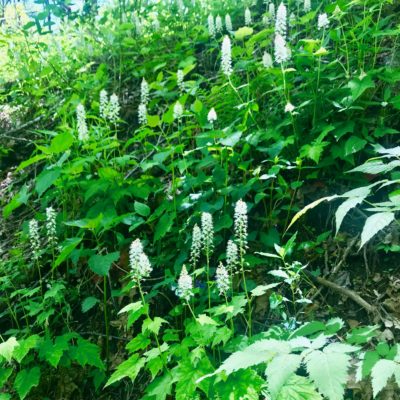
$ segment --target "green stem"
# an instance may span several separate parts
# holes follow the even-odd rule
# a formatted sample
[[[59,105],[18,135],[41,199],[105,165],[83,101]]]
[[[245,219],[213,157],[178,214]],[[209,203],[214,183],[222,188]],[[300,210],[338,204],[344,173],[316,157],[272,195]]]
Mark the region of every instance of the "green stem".
[[[106,361],[107,367],[108,369],[109,359],[109,325],[108,321],[107,302],[107,276],[104,276],[103,283],[103,298],[104,316],[106,335]]]

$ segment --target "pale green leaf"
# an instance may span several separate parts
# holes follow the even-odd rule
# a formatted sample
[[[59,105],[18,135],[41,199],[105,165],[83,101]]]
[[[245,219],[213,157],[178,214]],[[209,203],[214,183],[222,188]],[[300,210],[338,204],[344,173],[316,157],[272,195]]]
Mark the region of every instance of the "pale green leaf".
[[[386,386],[388,381],[396,372],[399,373],[400,369],[400,365],[394,362],[395,361],[384,359],[380,359],[373,367],[371,373],[371,379],[373,391],[374,398],[380,393],[382,389]]]
[[[343,202],[338,208],[335,214],[336,222],[336,234],[337,234],[344,218],[350,210],[359,204],[363,201],[365,197],[356,197],[354,198],[350,198]]]
[[[314,382],[320,393],[330,400],[343,400],[345,387],[348,377],[348,370],[351,357],[344,353],[328,352],[317,350],[315,350],[306,356],[305,360],[308,372],[312,381]]]
[[[275,399],[279,393],[281,389],[292,375],[292,374],[296,372],[299,367],[301,363],[302,357],[296,354],[284,354],[274,357],[268,365],[266,369],[266,375],[268,383],[268,387],[273,399]]]
[[[361,236],[361,240],[360,249],[374,236],[380,231],[390,224],[395,220],[395,214],[391,212],[383,212],[374,214],[367,218],[366,222],[365,222]]]
[[[9,337],[6,342],[0,343],[0,356],[4,358],[9,362],[11,361],[13,354],[15,348],[19,346],[19,344],[15,337]]]

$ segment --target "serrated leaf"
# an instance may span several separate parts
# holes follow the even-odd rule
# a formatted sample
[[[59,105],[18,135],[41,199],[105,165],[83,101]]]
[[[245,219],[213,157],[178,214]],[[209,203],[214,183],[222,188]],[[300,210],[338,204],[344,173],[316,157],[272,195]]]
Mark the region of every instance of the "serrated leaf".
[[[39,358],[46,360],[49,364],[55,368],[57,367],[59,363],[61,358],[66,350],[68,350],[70,337],[66,335],[56,337],[55,341],[49,338],[45,340],[40,344],[39,349]]]
[[[40,379],[41,373],[39,367],[34,367],[31,369],[24,369],[19,372],[16,377],[14,382],[14,386],[21,400],[23,400],[29,393],[33,387],[38,386]]]
[[[141,333],[139,333],[136,337],[131,340],[126,346],[126,348],[129,352],[133,353],[137,351],[138,350],[142,350],[146,348],[151,342],[151,340],[145,335]]]
[[[296,372],[299,367],[301,363],[302,357],[296,354],[284,354],[274,357],[268,365],[266,369],[266,375],[268,383],[268,387],[273,399],[275,399],[279,393],[281,389],[286,383],[291,376]]]
[[[11,337],[6,341],[0,344],[0,356],[4,358],[9,362],[11,361],[13,354],[15,348],[19,346],[19,344],[15,337]]]
[[[25,339],[19,341],[19,346],[15,348],[14,353],[13,351],[13,356],[18,363],[22,363],[21,362],[28,353],[30,349],[31,349],[37,346],[38,342],[40,341],[40,337],[37,335],[33,335]]]
[[[381,359],[373,366],[371,373],[371,380],[373,391],[374,399],[387,384],[388,380],[395,374],[400,374],[400,368],[398,364],[391,360]]]
[[[370,239],[387,226],[392,223],[395,219],[395,214],[391,212],[383,212],[374,214],[367,218],[366,222],[365,222],[361,236],[361,241],[360,248],[362,248]]]
[[[348,377],[348,370],[351,357],[344,353],[328,352],[316,350],[307,355],[305,359],[307,370],[312,381],[313,381],[320,393],[330,400],[343,400],[345,387]]]
[[[285,384],[280,391],[275,400],[323,400],[320,394],[316,391],[314,386],[307,378],[300,376],[296,375],[292,375]]]
[[[129,312],[135,312],[139,310],[142,306],[142,302],[141,301],[137,301],[139,302],[131,303],[122,308],[118,313],[118,315],[122,313]]]
[[[265,382],[253,369],[249,369],[247,370],[240,370],[229,376],[226,380],[216,383],[213,387],[218,394],[220,399],[239,400],[259,400],[262,386]],[[213,397],[215,400],[217,397]]]
[[[100,357],[100,349],[97,345],[86,340],[82,338],[78,338],[76,346],[71,347],[69,353],[71,358],[77,361],[82,367],[88,365],[93,366],[101,370],[105,369],[104,365]]]
[[[226,359],[214,373],[201,378],[201,380],[219,373],[223,371],[227,375],[228,375],[240,369],[246,368],[263,363],[267,363],[274,357],[279,354],[289,353],[290,349],[289,343],[273,339],[265,339],[256,342],[242,350],[234,353]]]
[[[117,382],[126,377],[130,378],[132,382],[135,380],[138,374],[145,364],[145,358],[139,358],[139,355],[133,354],[129,359],[123,362],[118,366],[116,370],[111,376],[104,387],[105,388],[114,383]]]
[[[153,321],[151,318],[147,318],[147,319],[143,321],[142,328],[142,333],[146,332],[147,330],[155,334],[156,335],[158,335],[160,329],[162,324],[167,322],[167,321],[159,317],[155,317]]]

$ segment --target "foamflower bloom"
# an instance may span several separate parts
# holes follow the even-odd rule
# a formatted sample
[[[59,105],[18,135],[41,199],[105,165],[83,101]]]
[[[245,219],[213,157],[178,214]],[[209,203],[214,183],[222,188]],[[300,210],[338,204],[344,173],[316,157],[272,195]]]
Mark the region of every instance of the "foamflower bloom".
[[[135,239],[131,244],[129,253],[129,257],[130,265],[134,279],[138,281],[151,275],[152,267],[150,262],[147,256],[144,252],[142,243],[139,239]]]
[[[184,81],[184,74],[182,70],[178,70],[177,73],[177,84],[181,92],[183,92],[185,88]]]
[[[33,258],[36,260],[39,258],[40,252],[40,242],[39,227],[37,219],[33,219],[29,221],[29,234],[30,246]]]
[[[303,6],[305,14],[306,13],[307,13],[311,11],[311,0],[304,0]]]
[[[275,35],[275,39],[274,46],[275,44],[274,51],[275,60],[277,63],[281,63],[286,62],[290,60],[290,51],[287,46],[285,39],[279,34],[279,33]]]
[[[214,234],[213,219],[211,214],[207,212],[203,212],[201,216],[201,222],[202,242],[202,246],[205,253],[209,255],[212,253],[214,246]]]
[[[287,33],[287,11],[286,6],[285,6],[282,1],[279,6],[277,12],[275,24],[275,32],[276,34],[280,34],[283,38],[285,38]]]
[[[268,52],[264,52],[262,60],[263,66],[266,68],[271,68],[273,66],[273,62],[272,57]]]
[[[224,295],[229,290],[230,284],[230,279],[228,271],[225,266],[221,263],[220,263],[216,270],[216,276],[215,274],[216,284],[220,295]]]
[[[275,7],[274,3],[270,2],[272,3],[269,3],[268,7],[268,11],[271,17],[274,18],[275,18]]]
[[[226,29],[228,32],[232,32],[233,31],[233,27],[231,18],[229,14],[225,15],[225,23]]]
[[[198,261],[199,261],[200,257],[201,250],[202,244],[202,234],[201,230],[197,224],[195,224],[193,228],[192,237],[192,241],[190,259],[191,265],[193,269],[195,269]]]
[[[229,37],[226,34],[225,36],[222,43],[221,54],[221,68],[223,73],[228,77],[232,74],[233,70],[232,65],[231,46],[231,42]]]
[[[328,17],[326,13],[322,13],[324,14],[319,14],[318,19],[318,30],[327,29],[329,26],[329,21]]]
[[[222,17],[221,19],[220,15],[217,15],[215,22],[215,27],[216,33],[221,33],[223,29]]]
[[[226,261],[227,267],[231,270],[233,270],[238,263],[238,248],[236,244],[233,240],[229,240],[227,244],[226,255]]]
[[[245,18],[245,25],[248,26],[252,24],[252,19],[251,12],[249,8],[246,8],[245,11],[244,20]]]
[[[106,91],[106,90],[102,89],[100,93],[100,101],[99,110],[101,118],[102,118],[106,119],[107,117],[108,99],[108,95]]]
[[[178,280],[178,283],[177,288],[175,292],[178,297],[186,301],[189,301],[192,296],[194,295],[193,290],[193,281],[190,275],[189,275],[185,265],[183,265],[180,276]]]
[[[138,107],[138,120],[140,125],[146,125],[148,121],[147,118],[147,107],[145,103],[140,103]]]
[[[247,229],[248,225],[247,208],[247,204],[242,200],[238,200],[235,206],[234,215],[234,230],[235,236],[239,244],[239,249],[242,255],[247,247]]]
[[[285,105],[285,107],[284,111],[287,112],[291,113],[295,110],[295,106],[289,102]]]
[[[214,108],[211,108],[211,109],[208,114],[207,118],[209,123],[213,124],[217,119],[217,115],[216,112]]]
[[[216,31],[214,22],[214,18],[212,14],[209,14],[208,19],[208,27],[209,35],[214,38],[216,34]]]
[[[149,101],[149,91],[150,93],[148,82],[143,77],[141,84],[141,103],[147,105]]]
[[[87,141],[89,138],[88,129],[86,121],[86,114],[84,106],[81,104],[79,104],[76,109],[77,120],[77,124],[78,138],[81,141]]]
[[[108,106],[108,118],[112,123],[116,123],[119,117],[120,108],[118,96],[115,93],[110,96],[110,98]]]
[[[182,104],[178,101],[177,101],[174,106],[173,111],[173,117],[176,121],[177,118],[178,120],[182,118],[183,114],[183,108]]]
[[[46,210],[46,222],[45,227],[46,225],[47,236],[48,242],[51,246],[55,246],[57,244],[56,223],[56,213],[53,207],[47,207]]]

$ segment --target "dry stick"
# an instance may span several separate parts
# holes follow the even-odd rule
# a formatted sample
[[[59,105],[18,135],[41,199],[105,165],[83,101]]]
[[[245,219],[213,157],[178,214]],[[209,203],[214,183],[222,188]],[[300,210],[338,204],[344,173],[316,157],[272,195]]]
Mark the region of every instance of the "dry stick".
[[[317,277],[313,276],[309,271],[305,271],[306,275],[316,282],[336,291],[349,298],[358,304],[362,307],[368,312],[374,314],[378,313],[377,307],[373,306],[366,301],[354,291],[343,287],[322,277]]]
[[[346,260],[348,255],[349,255],[350,251],[356,243],[359,237],[359,235],[355,236],[350,242],[348,246],[345,250],[342,258],[341,259],[335,266],[330,274],[332,276],[336,275]]]

